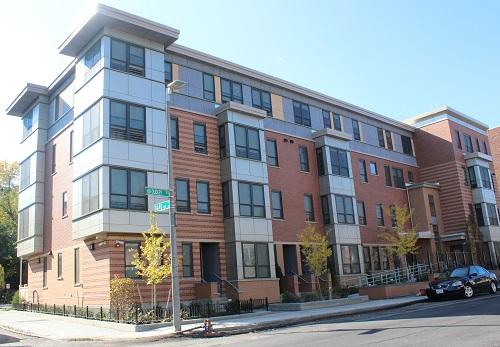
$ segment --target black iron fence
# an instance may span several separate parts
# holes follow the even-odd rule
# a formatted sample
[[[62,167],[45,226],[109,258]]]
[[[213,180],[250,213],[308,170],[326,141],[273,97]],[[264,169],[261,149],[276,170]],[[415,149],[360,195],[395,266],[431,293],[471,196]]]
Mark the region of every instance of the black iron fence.
[[[431,273],[441,272],[450,269],[462,266],[475,265],[479,265],[487,269],[500,269],[500,259],[495,257],[492,253],[485,251],[480,253],[462,252],[446,252],[428,253],[428,258],[431,265]]]
[[[107,309],[102,307],[96,308],[87,306],[83,307],[50,304],[18,303],[12,303],[13,309],[17,310],[80,318],[129,324],[145,324],[171,321],[173,313],[171,308],[166,308],[158,305],[155,310],[145,310],[140,306],[121,308]],[[209,303],[203,304],[197,303],[193,303],[186,305],[181,304],[181,318],[185,320],[201,318],[207,318],[226,315],[250,313],[257,309],[269,309],[268,297],[264,299],[234,300],[221,303]]]

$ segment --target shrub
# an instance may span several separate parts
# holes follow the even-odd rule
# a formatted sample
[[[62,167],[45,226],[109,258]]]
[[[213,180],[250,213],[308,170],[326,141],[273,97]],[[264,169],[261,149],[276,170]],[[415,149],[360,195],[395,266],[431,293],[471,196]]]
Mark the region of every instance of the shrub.
[[[300,302],[300,297],[287,291],[285,291],[282,295],[282,303],[295,303]]]
[[[20,292],[16,291],[11,294],[7,296],[7,302],[15,303],[19,303],[20,301],[19,293]]]
[[[134,280],[130,278],[117,278],[110,280],[110,305],[112,310],[117,309],[115,308],[124,309],[129,308],[133,306],[134,302],[135,291],[135,287]]]

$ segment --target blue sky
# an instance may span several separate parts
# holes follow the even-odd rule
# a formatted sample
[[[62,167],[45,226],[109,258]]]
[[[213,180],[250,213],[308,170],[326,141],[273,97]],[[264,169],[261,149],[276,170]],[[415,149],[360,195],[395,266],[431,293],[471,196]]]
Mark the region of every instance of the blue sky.
[[[398,120],[403,120],[446,105],[493,127],[500,125],[500,117],[495,107],[500,95],[500,1],[388,1],[335,1],[270,1],[136,0],[103,0],[100,2],[181,30],[179,44],[246,66]],[[0,160],[16,160],[22,133],[20,119],[5,115],[5,110],[25,86],[27,82],[48,85],[71,62],[71,58],[59,55],[57,48],[81,19],[86,9],[95,2],[87,0],[19,0],[4,2],[0,8],[0,37],[4,47],[0,60],[3,71],[0,86]]]

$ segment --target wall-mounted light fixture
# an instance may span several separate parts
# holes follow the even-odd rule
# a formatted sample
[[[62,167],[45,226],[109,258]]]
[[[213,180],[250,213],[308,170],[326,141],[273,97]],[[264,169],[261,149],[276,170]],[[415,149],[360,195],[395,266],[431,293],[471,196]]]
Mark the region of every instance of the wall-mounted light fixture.
[[[290,140],[290,144],[293,144],[294,142],[294,140]]]
[[[288,142],[288,139],[286,138],[283,139],[284,142]]]
[[[41,258],[40,257],[37,259],[37,263],[40,263],[41,262]]]
[[[98,243],[98,246],[101,246],[106,245],[107,242],[106,241],[102,241]]]
[[[92,252],[95,248],[95,247],[94,243],[93,243],[89,245],[89,248]]]

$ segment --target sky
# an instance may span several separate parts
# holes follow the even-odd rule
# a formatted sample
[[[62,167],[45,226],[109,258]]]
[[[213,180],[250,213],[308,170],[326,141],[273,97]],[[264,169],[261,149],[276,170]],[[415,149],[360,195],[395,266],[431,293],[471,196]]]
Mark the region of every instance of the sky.
[[[407,0],[327,0],[319,1],[275,0],[229,1],[209,0],[103,0],[99,2],[181,30],[177,43],[288,81],[397,120],[404,120],[446,105],[492,127],[500,126],[500,113],[495,107],[500,98],[500,1],[428,0],[411,1]],[[3,0],[0,4],[0,41],[3,47],[0,59],[2,70],[0,81],[0,160],[17,161],[22,134],[21,121],[18,117],[6,116],[6,110],[28,82],[48,86],[73,59],[58,53],[58,47],[96,2],[88,0]]]

